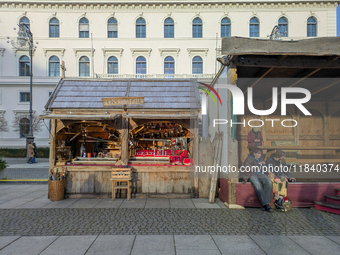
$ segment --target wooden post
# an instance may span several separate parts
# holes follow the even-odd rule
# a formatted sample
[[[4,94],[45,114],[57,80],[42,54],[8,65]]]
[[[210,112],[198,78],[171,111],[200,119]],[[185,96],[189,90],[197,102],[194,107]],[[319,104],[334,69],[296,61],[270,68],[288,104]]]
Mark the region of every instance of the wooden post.
[[[128,134],[128,120],[124,118],[122,118],[122,122],[121,137],[121,149],[122,147],[121,155],[121,159],[124,164],[128,164],[129,157],[128,150],[128,141],[129,137]]]
[[[330,123],[330,114],[329,103],[327,101],[325,102],[326,114],[324,116],[324,134],[323,132],[324,140],[324,146],[330,146],[330,139],[329,135]],[[322,152],[324,152],[324,157],[323,157],[324,159],[326,154],[326,158],[330,158],[330,151],[328,150],[326,150]]]
[[[191,132],[191,136],[193,139],[192,150],[194,165],[198,165],[198,152],[199,136],[198,123],[198,119],[191,120],[192,122],[191,128],[192,128]],[[198,171],[197,173],[194,169],[194,173],[193,188],[194,198],[198,198],[199,197],[198,176]]]
[[[55,166],[56,148],[56,124],[57,120],[56,119],[52,119],[50,120],[51,122],[50,139],[50,144],[49,161],[49,175],[51,171],[51,169]]]
[[[229,125],[228,126],[228,133],[225,135],[229,136],[228,143],[228,164],[231,166],[236,166],[238,170],[238,167],[239,154],[238,151],[238,142],[236,138],[232,140],[231,133],[231,129]],[[228,182],[228,204],[236,204],[236,184],[238,181],[238,172],[233,173],[232,171],[231,173],[227,174],[229,175]],[[237,69],[236,65],[232,62],[228,69],[227,77],[228,83],[236,86],[237,84]],[[231,118],[231,105],[229,102],[228,112],[228,118]],[[229,96],[228,98],[230,103],[231,101],[231,94],[229,91]]]
[[[220,164],[221,160],[221,156],[223,140],[223,132],[214,133],[217,140],[217,144],[215,149],[214,151],[214,155],[213,166],[221,165]],[[212,174],[210,190],[209,197],[209,203],[214,203],[215,199],[216,189],[218,175],[218,171],[219,170],[215,169],[216,171]]]

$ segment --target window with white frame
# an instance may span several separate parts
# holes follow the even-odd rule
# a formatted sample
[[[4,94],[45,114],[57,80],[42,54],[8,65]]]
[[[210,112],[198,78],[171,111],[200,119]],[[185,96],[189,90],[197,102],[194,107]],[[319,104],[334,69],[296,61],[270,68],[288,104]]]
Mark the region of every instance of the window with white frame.
[[[26,28],[27,26],[30,30],[30,20],[25,16],[21,18],[20,17],[19,23],[22,24],[26,25]]]
[[[202,28],[203,24],[201,19],[198,17],[193,20],[192,31],[192,37],[195,38],[202,38]]]
[[[317,33],[317,20],[316,18],[312,16],[313,17],[309,17],[307,21],[307,37],[316,37]]]
[[[108,58],[108,62],[107,66],[108,70],[108,74],[118,74],[118,59],[114,56],[112,56]]]
[[[19,126],[19,137],[22,138],[26,138],[28,133],[29,133],[29,119],[26,117],[24,117],[20,119]]]
[[[49,37],[52,38],[58,38],[59,36],[59,20],[56,18],[54,17],[50,19],[49,24]]]
[[[19,76],[30,76],[30,58],[28,56],[24,55],[19,58]]]
[[[169,17],[170,18],[165,19],[164,24],[164,38],[174,38],[174,23],[173,19]]]
[[[143,56],[139,56],[136,60],[136,74],[146,74],[146,60]]]
[[[146,24],[145,20],[141,17],[137,19],[136,24],[136,38],[146,38]]]
[[[226,17],[221,20],[221,37],[230,37],[231,35],[231,23],[229,18]]]
[[[108,38],[117,38],[118,36],[118,29],[117,20],[115,18],[111,17],[108,21],[107,27],[108,31]]]
[[[28,92],[20,92],[19,95],[20,98],[19,99],[20,102],[30,102],[30,93]]]
[[[80,19],[79,24],[79,38],[89,38],[89,22],[87,18],[84,17]]]
[[[49,76],[52,77],[59,77],[60,75],[60,61],[58,57],[56,56],[51,56],[49,59]]]
[[[89,77],[90,75],[90,62],[88,57],[86,56],[82,56],[79,60],[79,76],[82,77]]]
[[[201,57],[199,56],[195,56],[192,61],[192,74],[203,74],[203,61]]]
[[[255,17],[253,17],[250,19],[249,26],[249,37],[259,37],[259,19]]]
[[[174,66],[175,62],[173,57],[169,56],[167,56],[164,60],[164,74],[175,74]]]
[[[288,37],[288,21],[286,17],[281,17],[278,21],[278,25],[281,37]]]

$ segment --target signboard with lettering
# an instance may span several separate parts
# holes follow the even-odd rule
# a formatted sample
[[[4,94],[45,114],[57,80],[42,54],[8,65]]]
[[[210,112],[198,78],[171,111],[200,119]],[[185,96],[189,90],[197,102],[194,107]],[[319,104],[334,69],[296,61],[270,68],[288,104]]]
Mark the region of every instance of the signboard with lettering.
[[[120,97],[118,98],[102,98],[103,107],[104,106],[109,106],[126,105],[135,105],[144,104],[144,97]]]

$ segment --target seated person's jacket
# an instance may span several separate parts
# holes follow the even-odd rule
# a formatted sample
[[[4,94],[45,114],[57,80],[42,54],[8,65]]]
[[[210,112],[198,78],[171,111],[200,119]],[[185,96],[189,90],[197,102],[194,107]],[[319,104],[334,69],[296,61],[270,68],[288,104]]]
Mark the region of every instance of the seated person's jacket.
[[[266,164],[268,168],[268,171],[270,166],[274,168],[275,166],[280,167],[281,164],[282,166],[283,167],[287,167],[287,166],[286,162],[284,158],[282,160],[278,161],[274,160],[275,154],[273,154],[266,160]],[[284,172],[280,170],[281,171],[273,171],[274,175],[281,179],[281,177],[284,177],[288,179],[289,181],[292,178],[289,172]]]
[[[258,160],[256,160],[253,156],[249,154],[245,161],[244,162],[244,167],[248,167],[247,166],[251,167],[258,166],[260,168],[259,162],[263,161],[262,158],[262,157]],[[244,171],[242,174],[243,183],[246,183],[251,176],[257,173],[255,172],[257,171],[250,172],[252,171],[248,172]],[[268,172],[263,173],[268,176]]]

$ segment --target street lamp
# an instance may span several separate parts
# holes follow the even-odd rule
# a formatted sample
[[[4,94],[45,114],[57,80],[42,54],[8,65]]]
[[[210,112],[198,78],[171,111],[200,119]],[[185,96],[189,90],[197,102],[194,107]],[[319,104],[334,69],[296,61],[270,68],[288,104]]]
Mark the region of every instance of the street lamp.
[[[14,48],[18,50],[29,51],[30,61],[30,98],[29,119],[29,132],[26,137],[26,148],[28,148],[29,141],[33,143],[34,140],[32,124],[32,112],[33,114],[32,107],[32,90],[33,68],[33,52],[34,48],[36,48],[33,43],[33,34],[30,30],[30,28],[27,24],[21,23],[20,22],[18,32],[17,41],[11,40],[11,43]],[[27,158],[28,156],[28,149],[27,151]],[[16,28],[13,29],[16,30]]]

